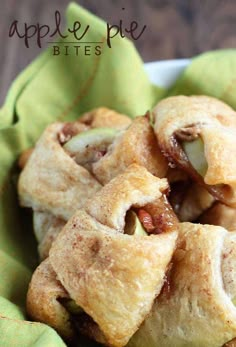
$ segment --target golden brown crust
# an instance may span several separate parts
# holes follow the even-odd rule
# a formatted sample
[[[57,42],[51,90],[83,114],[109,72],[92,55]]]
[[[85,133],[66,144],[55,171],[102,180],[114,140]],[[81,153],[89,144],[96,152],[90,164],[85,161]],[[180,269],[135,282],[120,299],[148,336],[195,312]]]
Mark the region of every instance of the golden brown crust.
[[[110,146],[107,154],[93,165],[93,171],[98,180],[104,184],[108,182],[113,178],[124,171],[128,166],[134,163],[143,166],[154,175],[161,178],[165,176],[167,169],[167,163],[160,151],[152,128],[147,117],[137,117],[126,131],[119,136],[114,143]]]
[[[90,197],[102,187],[97,181],[84,167],[77,165],[73,159],[65,152],[58,139],[58,134],[64,125],[63,123],[55,123],[47,127],[37,143],[35,148],[19,178],[18,189],[21,206],[31,207],[35,210],[47,211],[60,218],[67,220],[78,208],[82,206],[85,200]]]
[[[70,318],[69,314],[66,310],[60,303],[58,300],[60,298],[68,298],[68,294],[57,279],[56,280],[56,275],[52,268],[48,259],[43,261],[35,271],[31,280],[27,295],[27,311],[30,316],[35,320],[45,323],[51,326],[57,330],[64,338],[69,339],[73,338],[74,333],[73,328],[70,322]]]
[[[105,127],[109,127],[119,129],[121,130],[126,128],[127,127],[131,124],[131,119],[127,116],[105,107],[99,107],[84,114],[80,117],[79,121],[93,128]]]
[[[87,230],[90,216],[80,211],[73,218],[56,240],[50,251],[50,260],[61,282],[78,305],[97,322],[111,346],[124,346],[139,326],[150,310],[155,297],[160,292],[163,282],[166,268],[170,260],[175,243],[176,233],[167,233],[156,236],[137,237],[116,233],[101,231],[101,227],[90,226]],[[83,223],[87,221],[86,229],[77,223]]]
[[[85,320],[78,330],[111,347],[122,347],[128,343],[128,347],[184,346],[205,347],[234,346],[236,333],[236,310],[233,304],[236,299],[236,232],[229,233],[221,227],[184,223],[180,225],[178,247],[172,260],[178,231],[177,220],[170,207],[162,203],[168,188],[167,180],[155,177],[150,174],[162,177],[167,174],[167,163],[160,151],[147,117],[137,117],[133,123],[125,116],[102,107],[84,115],[78,125],[57,123],[47,128],[26,165],[19,182],[20,197],[23,205],[42,210],[44,215],[38,230],[39,250],[42,258],[49,256],[34,273],[27,297],[27,310],[34,319],[49,324],[68,340],[74,336],[75,327],[71,325],[69,314],[57,298],[72,298],[84,311]],[[182,96],[165,99],[155,109],[155,130],[161,148],[170,161],[186,171],[187,175],[170,169],[168,176],[173,183],[181,179],[187,182],[189,174],[196,182],[188,189],[177,211],[181,220],[194,220],[213,203],[214,199],[205,188],[216,198],[236,207],[236,166],[234,158],[236,154],[236,113],[229,107],[216,99],[203,96],[191,97]],[[60,143],[67,141],[73,131],[81,131],[91,127],[112,127],[123,130],[106,155],[87,170],[77,165],[62,148]],[[141,236],[124,234],[125,214],[131,208],[138,212],[141,206],[151,217],[155,214],[161,235]],[[192,141],[200,136],[203,140],[208,167],[205,177],[200,177],[183,152],[180,141]],[[199,220],[223,225],[234,231],[234,209],[217,202]],[[168,268],[168,292],[163,286]],[[39,169],[42,177],[40,189],[37,179]],[[168,229],[167,224],[173,220],[173,225]],[[100,183],[107,184],[102,189]],[[90,169],[96,177],[89,174]]]
[[[86,205],[84,210],[78,210],[66,225],[53,244],[49,257],[54,270],[63,286],[68,292],[70,296],[97,323],[105,336],[109,345],[117,347],[125,345],[149,312],[155,298],[159,293],[164,282],[165,272],[173,252],[177,235],[177,229],[171,232],[158,235],[144,236],[133,236],[122,234],[124,226],[124,220],[126,212],[131,206],[142,206],[159,198],[167,186],[166,180],[154,177],[143,168],[133,164],[122,175],[118,176],[98,192]]]
[[[186,223],[181,223],[177,250],[174,255],[169,294],[162,293],[156,300],[151,313],[127,346],[132,347],[139,347],[143,346],[156,347],[158,340],[158,345],[165,347],[177,347],[188,346],[197,347],[201,346],[214,347],[221,346],[236,336],[236,308],[231,300],[235,293],[235,287],[231,283],[236,273],[236,260],[235,233],[229,233],[221,227]]]
[[[170,161],[185,170],[191,175],[193,179],[204,185],[216,198],[232,206],[236,206],[236,195],[235,191],[236,183],[236,162],[234,159],[236,155],[236,113],[228,106],[222,102],[211,97],[203,96],[174,96],[166,99],[160,102],[154,109],[155,121],[155,130],[160,147]],[[180,131],[191,138],[194,136],[200,136],[204,143],[204,147],[205,155],[208,165],[207,171],[204,177],[200,176],[188,161],[188,158],[182,149],[177,136]],[[197,131],[193,132],[193,127],[197,127]]]

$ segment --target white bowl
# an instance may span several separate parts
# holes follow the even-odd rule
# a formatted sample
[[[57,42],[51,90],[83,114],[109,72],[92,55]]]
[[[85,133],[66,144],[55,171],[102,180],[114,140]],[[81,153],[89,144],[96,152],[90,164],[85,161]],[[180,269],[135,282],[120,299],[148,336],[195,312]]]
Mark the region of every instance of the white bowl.
[[[146,63],[144,65],[146,71],[152,83],[161,87],[168,88],[172,85],[190,62],[190,59],[179,59],[175,60],[166,60],[154,62]]]

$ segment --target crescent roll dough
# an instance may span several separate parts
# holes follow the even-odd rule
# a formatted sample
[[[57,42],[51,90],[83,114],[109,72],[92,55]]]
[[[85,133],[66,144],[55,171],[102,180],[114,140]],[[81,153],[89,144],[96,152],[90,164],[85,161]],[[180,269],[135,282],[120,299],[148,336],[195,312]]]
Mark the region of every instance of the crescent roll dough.
[[[182,223],[180,227],[178,246],[173,258],[173,265],[169,277],[169,289],[162,291],[161,295],[157,298],[150,314],[127,346],[132,347],[141,347],[145,346],[152,347],[181,347],[185,346],[198,347],[217,347],[222,346],[236,337],[236,308],[234,304],[236,296],[236,233],[227,231],[221,227],[206,225]]]
[[[60,325],[60,333],[67,339],[72,339],[74,335],[74,331],[70,320],[70,316],[68,312],[63,305],[61,305],[58,299],[65,299],[69,298],[68,294],[57,279],[56,280],[56,275],[52,268],[48,259],[41,263],[35,271],[31,280],[31,283],[28,290],[27,299],[27,312],[36,320],[48,324],[56,329]],[[34,283],[38,283],[35,287]]]
[[[109,182],[113,178],[124,171],[128,166],[134,163],[145,167],[152,174],[161,178],[165,176],[168,167],[167,163],[158,146],[153,129],[152,128],[147,117],[143,116],[144,117],[137,117],[125,131],[119,136],[109,148],[108,153],[93,165],[93,173],[102,184]]]
[[[121,114],[113,110],[104,107],[100,107],[86,113],[82,115],[79,120],[80,122],[90,126],[92,128],[106,127],[119,129],[120,130],[127,128],[131,123],[132,121],[130,118],[123,114]]]
[[[83,167],[77,164],[65,151],[59,142],[58,135],[64,125],[63,123],[54,123],[47,127],[37,143],[35,148],[21,174],[19,179],[18,190],[21,206],[31,207],[35,210],[47,211],[60,218],[67,220],[71,217],[76,210],[81,207],[88,197],[93,196],[95,192],[99,190],[101,186],[95,178]]]
[[[159,293],[164,282],[165,273],[174,251],[177,235],[177,224],[170,232],[166,232],[156,235],[145,236],[124,234],[125,218],[126,212],[132,207],[139,208],[157,201],[162,198],[163,194],[168,188],[167,180],[152,176],[145,168],[132,164],[125,172],[115,178],[94,195],[93,199],[88,201],[83,209],[77,211],[59,234],[53,244],[49,254],[49,261],[57,278],[71,299],[87,313],[98,326],[107,344],[115,347],[124,346],[139,327],[142,322],[149,313],[155,298]],[[38,289],[38,281],[35,275],[31,283],[30,291],[27,299],[29,312],[34,319],[36,309],[38,319],[40,314],[39,309],[34,307],[34,302],[32,298]],[[61,324],[57,325],[56,330],[61,331]],[[39,320],[44,321],[44,315]],[[44,291],[43,286],[39,289]]]
[[[190,176],[199,183],[205,186],[215,198],[231,206],[236,206],[236,196],[235,192],[236,184],[236,113],[228,106],[222,102],[211,97],[203,96],[176,96],[162,100],[154,109],[155,123],[154,127],[158,140],[159,146],[170,162],[187,171]]]

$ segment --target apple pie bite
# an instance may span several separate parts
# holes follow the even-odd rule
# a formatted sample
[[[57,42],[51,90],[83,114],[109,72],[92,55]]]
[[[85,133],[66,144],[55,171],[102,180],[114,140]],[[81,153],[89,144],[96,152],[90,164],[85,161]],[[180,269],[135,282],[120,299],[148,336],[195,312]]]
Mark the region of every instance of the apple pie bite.
[[[45,307],[41,300],[35,300],[35,296],[43,298],[48,295],[47,284],[39,287],[44,269],[50,265],[55,274],[54,278],[49,280],[54,286],[56,278],[75,306],[81,308],[86,319],[80,324],[81,318],[71,312],[71,319],[74,329],[84,333],[110,346],[118,347],[125,346],[140,325],[150,312],[154,301],[160,292],[164,282],[167,269],[176,245],[178,222],[171,208],[165,210],[165,217],[158,215],[158,205],[162,206],[164,197],[168,190],[168,184],[166,179],[160,179],[152,175],[143,167],[133,164],[127,168],[124,172],[113,179],[95,194],[93,198],[88,200],[82,209],[78,209],[58,235],[50,250],[48,260],[42,263],[33,275],[27,299],[27,306],[29,314],[33,318],[51,325],[67,338],[71,328],[67,326],[66,335],[63,331],[63,319],[55,321],[54,314],[59,302],[63,307],[63,298],[56,294],[52,293],[54,299],[50,299],[55,306],[47,315],[41,307]],[[138,218],[140,210],[146,213],[146,219]],[[155,228],[147,229],[149,224],[154,224]],[[64,306],[70,313],[70,309],[64,302]],[[162,220],[161,229],[157,224]]]
[[[176,250],[173,257],[167,285],[164,286],[162,292],[156,299],[151,312],[126,347],[155,347],[160,346],[164,347],[201,346],[213,347],[222,346],[236,337],[236,264],[236,232],[228,232],[223,227],[186,223],[180,223],[179,228],[179,234]]]
[[[162,100],[154,109],[155,124],[154,126],[159,145],[169,162],[188,173],[194,181],[205,187],[214,198],[232,207],[236,207],[236,163],[235,159],[236,155],[236,112],[231,108],[220,100],[206,96],[175,96]]]
[[[20,159],[20,165],[22,168],[18,184],[18,193],[21,206],[33,208],[33,220],[36,237],[39,243],[39,250],[40,258],[43,259],[48,255],[48,251],[52,242],[58,233],[68,220],[78,208],[82,207],[86,200],[94,195],[102,186],[90,171],[90,163],[99,159],[103,153],[114,139],[118,132],[122,130],[130,124],[131,120],[126,116],[105,108],[100,108],[94,110],[82,117],[82,121],[53,123],[46,128],[36,144],[35,148],[30,151],[24,152]],[[104,123],[106,127],[102,126]]]

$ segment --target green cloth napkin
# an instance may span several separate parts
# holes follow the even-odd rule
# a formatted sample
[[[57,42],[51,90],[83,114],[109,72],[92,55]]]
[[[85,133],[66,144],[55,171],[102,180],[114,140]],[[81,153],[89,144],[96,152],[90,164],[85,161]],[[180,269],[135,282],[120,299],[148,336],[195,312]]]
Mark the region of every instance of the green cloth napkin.
[[[201,55],[193,59],[190,65],[188,66],[172,88],[168,91],[168,95],[176,95],[180,94],[187,95],[199,95],[201,94],[213,96],[222,100],[227,103],[236,110],[236,49],[229,49],[227,50],[223,50],[208,52]]]
[[[25,347],[29,346],[46,347],[58,347],[66,345],[53,329],[43,324],[27,321],[25,310],[25,300],[28,284],[33,270],[38,264],[36,244],[33,234],[30,215],[29,211],[19,208],[16,190],[17,175],[19,174],[16,163],[21,151],[33,145],[44,129],[50,123],[57,120],[75,120],[84,112],[99,106],[107,106],[133,117],[143,114],[165,96],[177,94],[208,94],[221,98],[236,108],[236,86],[235,82],[236,64],[236,50],[211,52],[194,59],[172,89],[168,91],[156,87],[151,84],[143,68],[143,63],[133,45],[129,40],[116,37],[112,42],[112,49],[108,48],[104,42],[101,56],[69,55],[53,56],[50,47],[25,70],[15,81],[10,89],[5,103],[0,112],[0,147],[1,151],[0,168],[0,347]],[[77,5],[72,3],[68,8],[66,17],[68,25],[79,19],[84,26],[90,23],[90,30],[87,37],[87,41],[105,41],[106,24],[101,20]],[[78,346],[86,347],[89,345],[79,340]]]

